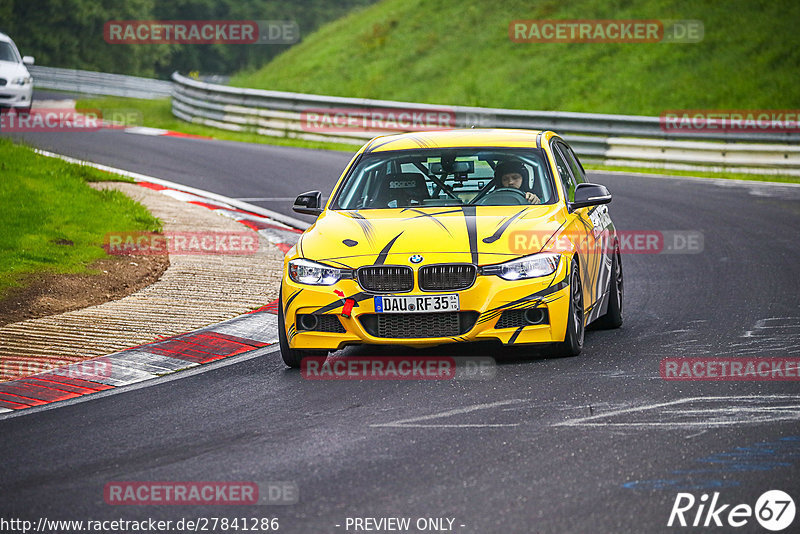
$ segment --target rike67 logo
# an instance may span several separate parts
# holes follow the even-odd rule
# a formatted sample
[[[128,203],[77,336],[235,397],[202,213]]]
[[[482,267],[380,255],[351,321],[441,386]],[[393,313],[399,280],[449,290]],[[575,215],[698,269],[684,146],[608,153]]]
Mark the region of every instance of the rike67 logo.
[[[770,490],[762,494],[757,500],[754,506],[743,503],[738,504],[724,503],[720,498],[720,492],[715,492],[710,496],[704,493],[699,499],[690,493],[678,493],[672,507],[667,526],[694,527],[720,527],[724,526],[737,528],[750,524],[753,518],[765,529],[776,532],[785,530],[792,524],[795,517],[796,509],[795,504],[791,496],[780,490]]]

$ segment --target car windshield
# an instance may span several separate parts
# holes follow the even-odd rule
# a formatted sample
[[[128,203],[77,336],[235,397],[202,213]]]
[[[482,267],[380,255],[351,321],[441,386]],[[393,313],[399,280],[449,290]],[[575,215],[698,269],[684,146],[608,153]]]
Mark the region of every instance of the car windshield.
[[[333,209],[353,210],[456,205],[512,205],[549,204],[557,201],[544,153],[539,149],[470,148],[466,149],[439,149],[409,150],[367,154],[362,157],[339,189],[332,204]]]
[[[9,42],[2,41],[0,44],[0,61],[21,62],[16,52]]]

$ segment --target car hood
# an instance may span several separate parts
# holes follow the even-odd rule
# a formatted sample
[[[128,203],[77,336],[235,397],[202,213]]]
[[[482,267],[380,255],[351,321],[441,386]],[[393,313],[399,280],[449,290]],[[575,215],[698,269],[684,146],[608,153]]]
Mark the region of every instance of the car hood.
[[[363,265],[385,263],[407,263],[410,255],[424,255],[427,263],[433,261],[468,262],[480,265],[496,263],[510,258],[538,252],[542,247],[523,249],[514,240],[516,233],[533,232],[539,239],[535,241],[527,240],[526,247],[535,242],[543,244],[563,223],[562,209],[555,205],[538,206],[455,206],[347,211],[325,211],[301,238],[298,249],[301,256],[318,261],[333,260],[353,268]]]
[[[17,77],[25,77],[30,75],[24,64],[20,63],[0,60],[0,77],[7,78],[10,84],[11,79]]]

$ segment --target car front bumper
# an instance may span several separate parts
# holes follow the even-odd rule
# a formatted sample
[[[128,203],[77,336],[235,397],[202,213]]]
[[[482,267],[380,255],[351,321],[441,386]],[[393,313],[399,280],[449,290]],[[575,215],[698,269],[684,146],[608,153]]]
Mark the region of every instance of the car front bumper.
[[[31,107],[33,88],[32,84],[22,85],[24,86],[8,83],[0,88],[0,107],[15,108],[27,108]]]
[[[374,298],[378,293],[364,291],[355,279],[341,280],[332,286],[314,286],[295,283],[284,273],[281,305],[284,312],[287,338],[291,348],[305,350],[337,350],[349,345],[369,344],[414,346],[421,347],[450,343],[496,340],[506,344],[550,343],[564,341],[569,307],[568,270],[570,263],[563,258],[553,275],[527,280],[507,281],[495,275],[478,275],[474,284],[470,288],[458,291],[422,292],[417,287],[409,293],[393,293],[393,295],[417,295],[459,294],[462,330],[444,335],[428,336],[428,332],[436,329],[435,325],[447,319],[439,312],[396,314],[404,316],[394,318],[399,325],[391,337],[380,337],[374,326],[378,315],[375,310]],[[538,308],[545,312],[546,322],[539,324],[527,324],[520,316],[525,309]],[[299,314],[316,314],[320,319],[321,329],[307,330],[296,320]],[[355,301],[348,318],[342,313],[348,299]],[[401,334],[405,327],[407,335]]]

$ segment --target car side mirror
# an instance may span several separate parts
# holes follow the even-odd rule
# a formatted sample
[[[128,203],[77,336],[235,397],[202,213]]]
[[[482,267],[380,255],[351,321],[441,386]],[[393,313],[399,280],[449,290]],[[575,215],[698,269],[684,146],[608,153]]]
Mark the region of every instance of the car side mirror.
[[[311,191],[299,195],[296,199],[293,206],[293,210],[298,213],[313,215],[320,215],[322,212],[321,191]]]
[[[28,65],[34,65],[35,61],[33,56],[24,56],[22,59],[23,64]]]
[[[610,203],[612,199],[611,194],[605,186],[599,184],[587,183],[577,184],[574,193],[574,200],[568,203],[568,207],[571,212],[576,209],[585,207]]]

